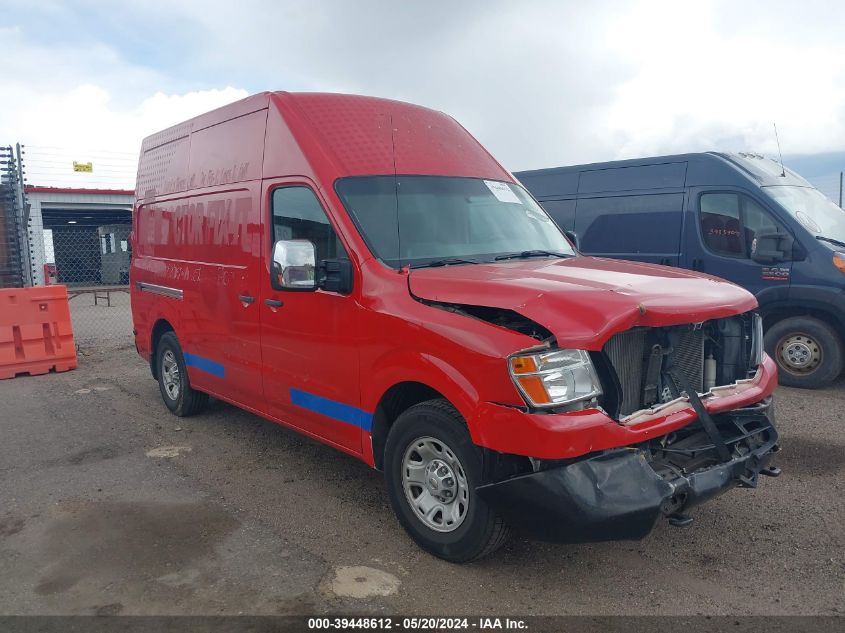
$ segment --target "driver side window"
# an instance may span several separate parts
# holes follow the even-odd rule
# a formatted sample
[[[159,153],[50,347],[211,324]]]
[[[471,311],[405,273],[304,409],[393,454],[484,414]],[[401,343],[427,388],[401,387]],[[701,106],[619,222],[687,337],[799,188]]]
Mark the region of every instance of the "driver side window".
[[[723,256],[747,259],[750,258],[752,244],[757,232],[786,231],[771,216],[768,212],[749,197],[735,193],[703,193],[700,198],[700,223],[702,239],[709,250]]]
[[[318,263],[326,259],[348,259],[346,252],[320,203],[313,192],[306,186],[290,186],[276,189],[273,193],[272,200],[273,228],[273,243],[279,240],[308,240],[314,244]]]

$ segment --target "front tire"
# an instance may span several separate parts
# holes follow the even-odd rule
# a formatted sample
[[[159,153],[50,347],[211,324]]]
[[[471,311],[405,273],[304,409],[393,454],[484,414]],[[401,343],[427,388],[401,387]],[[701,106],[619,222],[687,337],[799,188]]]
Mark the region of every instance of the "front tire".
[[[195,390],[191,387],[180,345],[175,334],[171,331],[163,334],[156,347],[156,367],[160,391],[165,404],[174,415],[181,417],[187,417],[200,412],[208,404],[208,395]]]
[[[508,535],[506,523],[476,494],[476,488],[481,482],[482,465],[479,450],[472,442],[462,417],[446,400],[436,399],[415,405],[401,414],[391,428],[385,447],[385,476],[390,502],[402,526],[420,547],[440,558],[457,563],[469,562],[492,553],[504,543]]]
[[[777,322],[766,330],[765,337],[765,347],[767,352],[778,364],[779,384],[793,387],[814,389],[825,386],[835,380],[842,370],[843,354],[841,337],[829,324],[811,317],[790,317]]]

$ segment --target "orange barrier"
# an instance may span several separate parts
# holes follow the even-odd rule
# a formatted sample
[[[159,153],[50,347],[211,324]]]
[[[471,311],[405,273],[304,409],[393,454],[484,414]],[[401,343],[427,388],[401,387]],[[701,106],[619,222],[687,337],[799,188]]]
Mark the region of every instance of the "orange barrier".
[[[68,371],[77,367],[77,359],[69,310],[67,288],[61,284],[41,287],[0,289],[0,379],[14,378],[18,374],[38,375],[47,373],[52,369],[58,372]]]

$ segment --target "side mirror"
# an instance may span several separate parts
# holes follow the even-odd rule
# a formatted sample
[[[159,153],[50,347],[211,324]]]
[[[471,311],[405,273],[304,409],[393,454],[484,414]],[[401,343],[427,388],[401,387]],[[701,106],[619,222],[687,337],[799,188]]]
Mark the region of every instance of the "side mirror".
[[[317,288],[316,271],[316,258],[314,244],[307,240],[280,240],[275,243],[273,251],[271,282],[274,289],[281,290],[311,290]]]
[[[751,259],[758,263],[767,264],[790,261],[792,258],[794,240],[792,236],[786,232],[772,231],[758,231],[752,241],[751,250]]]
[[[580,251],[580,240],[577,234],[574,231],[566,230],[564,232],[565,235],[575,247],[576,249]]]

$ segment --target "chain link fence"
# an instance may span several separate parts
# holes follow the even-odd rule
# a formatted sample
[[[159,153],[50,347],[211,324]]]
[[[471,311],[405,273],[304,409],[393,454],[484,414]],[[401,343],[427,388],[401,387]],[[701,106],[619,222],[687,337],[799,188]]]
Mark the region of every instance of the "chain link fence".
[[[60,284],[67,286],[70,311],[76,344],[82,353],[133,345],[129,292],[130,235],[137,154],[107,150],[75,149],[45,146],[28,146],[19,143],[12,145],[0,145],[0,289]]]
[[[131,251],[129,241],[130,223],[95,225],[66,224],[62,227],[44,228],[45,258],[49,263],[44,265],[45,282],[62,284],[68,287],[69,303],[76,343],[81,348],[109,348],[132,345],[132,323],[130,306],[128,272]]]

